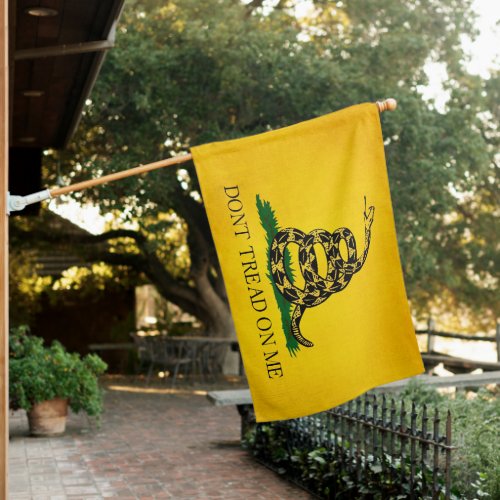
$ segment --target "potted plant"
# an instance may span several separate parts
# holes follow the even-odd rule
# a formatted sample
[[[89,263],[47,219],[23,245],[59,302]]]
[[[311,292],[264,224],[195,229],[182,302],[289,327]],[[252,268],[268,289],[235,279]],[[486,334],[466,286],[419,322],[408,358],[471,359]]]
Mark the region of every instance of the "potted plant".
[[[68,353],[61,343],[55,341],[48,347],[44,346],[43,339],[28,334],[28,327],[19,327],[12,330],[9,340],[9,366],[10,408],[15,409],[23,409],[27,411],[30,428],[32,435],[52,435],[64,432],[68,405],[75,412],[84,411],[91,416],[99,416],[102,412],[102,392],[98,383],[98,378],[107,368],[106,364],[98,355],[90,354],[82,358],[78,353]]]

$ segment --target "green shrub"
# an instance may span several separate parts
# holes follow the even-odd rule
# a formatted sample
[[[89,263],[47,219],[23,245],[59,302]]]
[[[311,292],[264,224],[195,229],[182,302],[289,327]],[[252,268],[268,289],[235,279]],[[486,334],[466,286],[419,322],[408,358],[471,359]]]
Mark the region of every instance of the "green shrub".
[[[107,365],[99,356],[91,354],[82,358],[76,353],[68,353],[60,343],[55,341],[48,347],[44,346],[43,339],[28,334],[28,328],[23,326],[12,330],[9,339],[9,371],[10,403],[11,409],[22,409],[29,411],[33,404],[58,397],[63,398],[68,398],[71,409],[76,412],[83,411],[92,416],[99,416],[102,412],[102,392],[98,383],[98,376],[106,371]]]
[[[452,416],[452,445],[457,448],[452,452],[452,480],[453,490],[463,498],[487,498],[500,499],[500,399],[494,394],[482,388],[476,393],[461,391],[452,396],[440,395],[436,389],[425,385],[412,382],[400,396],[408,400],[415,399],[421,403],[437,407],[443,415],[449,410]]]

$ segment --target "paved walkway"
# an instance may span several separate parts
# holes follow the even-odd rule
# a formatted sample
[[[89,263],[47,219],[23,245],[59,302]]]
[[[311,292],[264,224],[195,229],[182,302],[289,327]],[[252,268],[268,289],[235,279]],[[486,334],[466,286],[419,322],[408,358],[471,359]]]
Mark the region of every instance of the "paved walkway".
[[[148,391],[137,385],[125,385],[123,381],[108,388],[102,425],[99,429],[90,429],[86,416],[70,415],[66,435],[53,438],[35,438],[27,436],[27,422],[23,411],[13,413],[11,419],[9,500],[78,499],[98,499],[112,497],[123,499],[283,499],[290,500],[310,498],[307,494],[254,461],[250,455],[239,447],[240,421],[235,408],[217,408],[210,405],[202,391],[187,390],[170,391],[163,389]]]

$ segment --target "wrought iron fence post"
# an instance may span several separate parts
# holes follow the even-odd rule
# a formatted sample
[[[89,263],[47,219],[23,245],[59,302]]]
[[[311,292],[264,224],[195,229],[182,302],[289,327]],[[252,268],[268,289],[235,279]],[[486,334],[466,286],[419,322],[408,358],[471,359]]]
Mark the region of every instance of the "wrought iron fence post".
[[[410,448],[410,499],[416,498],[413,492],[414,488],[415,478],[416,454],[416,440],[414,439],[417,434],[416,427],[417,417],[416,406],[414,401],[412,401],[410,420],[410,433],[411,437]]]
[[[237,410],[240,415],[241,419],[241,438],[242,442],[245,442],[247,435],[255,430],[256,424],[255,415],[253,405],[249,404],[243,405],[237,405]]]
[[[433,499],[437,499],[439,495],[438,494],[439,487],[438,485],[439,463],[439,428],[440,418],[438,409],[436,407],[435,411],[433,423],[433,473],[432,496]]]
[[[402,400],[400,408],[400,428],[399,426],[400,434],[400,466],[401,468],[400,473],[401,481],[401,485],[405,484],[406,480],[406,432],[406,424],[405,420],[406,414],[405,404]]]
[[[361,459],[362,455],[361,446],[361,423],[360,425],[361,417],[361,410],[362,402],[359,397],[356,401],[356,411],[354,416],[355,422],[353,425],[353,432],[355,435],[355,439],[353,436],[353,441],[355,441],[356,449],[356,463],[355,467],[356,471],[357,479],[359,482],[361,479]]]
[[[447,413],[446,424],[446,435],[445,442],[446,446],[445,453],[446,458],[445,461],[445,497],[447,500],[450,498],[451,490],[451,461],[452,439],[452,417],[449,409]]]
[[[354,428],[353,430],[354,425],[351,418],[347,420],[348,425],[347,425],[349,445],[348,468],[348,470],[353,470],[353,464],[352,466],[354,448],[353,444],[354,438]],[[352,416],[352,401],[349,401],[347,410],[349,418]],[[356,404],[357,408],[359,405],[359,401],[357,401]]]
[[[381,463],[382,471],[385,475],[386,471],[385,454],[387,445],[385,441],[386,441],[387,428],[388,424],[387,419],[387,400],[385,394],[383,394],[382,399],[382,409],[380,425],[381,427]]]
[[[421,457],[422,479],[422,492],[424,496],[427,492],[427,479],[426,475],[427,465],[427,459],[428,445],[427,441],[430,436],[427,431],[428,418],[427,411],[427,407],[424,403],[423,407],[422,420],[422,429],[421,434],[422,438],[421,445]]]
[[[373,464],[376,465],[379,460],[379,452],[378,441],[377,437],[376,426],[380,424],[377,419],[378,417],[378,401],[376,396],[374,394],[373,398],[372,415],[373,426],[371,430],[372,434],[372,446]]]
[[[394,443],[397,429],[396,428],[396,404],[394,399],[391,399],[390,420],[389,452],[390,460],[391,461],[390,466],[390,471],[391,479],[395,481],[395,467],[394,469],[395,456]]]

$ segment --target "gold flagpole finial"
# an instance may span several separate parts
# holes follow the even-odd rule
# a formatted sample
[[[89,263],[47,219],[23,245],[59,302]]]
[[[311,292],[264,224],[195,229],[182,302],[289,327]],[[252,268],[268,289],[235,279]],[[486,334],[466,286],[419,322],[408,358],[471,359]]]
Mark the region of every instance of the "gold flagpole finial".
[[[376,103],[380,113],[381,113],[385,111],[394,111],[397,107],[397,103],[396,99],[392,98],[390,98],[383,101],[377,101]]]

